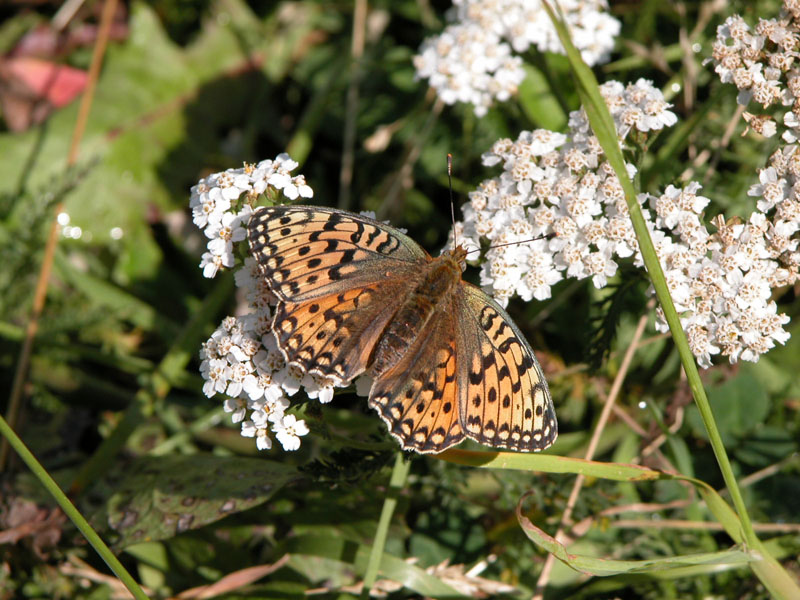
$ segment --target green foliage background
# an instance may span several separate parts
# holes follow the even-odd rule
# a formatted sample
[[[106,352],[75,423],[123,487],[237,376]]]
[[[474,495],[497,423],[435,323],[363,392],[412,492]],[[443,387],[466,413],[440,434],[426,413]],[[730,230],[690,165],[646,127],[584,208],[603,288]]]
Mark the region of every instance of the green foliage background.
[[[346,391],[322,409],[314,400],[300,407],[313,431],[298,453],[261,453],[222,415],[220,399],[206,399],[197,370],[199,345],[236,305],[231,276],[206,281],[197,267],[205,242],[188,213],[188,188],[206,174],[290,152],[315,191],[314,202],[336,207],[350,67],[350,3],[213,1],[133,2],[127,8],[128,36],[109,46],[76,169],[64,168],[79,103],[57,110],[45,123],[22,133],[0,132],[0,381],[10,391],[54,204],[61,200],[83,238],[60,240],[17,432],[63,488],[81,489],[72,498],[136,577],[157,596],[166,597],[251,566],[289,560],[259,581],[227,593],[229,598],[302,598],[307,590],[325,588],[320,597],[348,597],[340,588],[360,582],[364,552],[372,544],[396,447],[363,400]],[[371,2],[365,55],[361,61],[354,178],[347,209],[377,211],[434,253],[444,244],[450,223],[445,155],[455,155],[454,191],[460,198],[494,172],[481,166],[480,155],[497,139],[538,127],[561,130],[578,101],[564,57],[527,53],[528,75],[517,97],[477,119],[468,106],[447,107],[438,115],[424,83],[415,80],[411,59],[425,37],[441,30],[447,3]],[[746,193],[775,143],[737,130],[726,147],[719,144],[736,111],[734,88],[722,86],[701,62],[710,52],[716,25],[735,11],[751,22],[778,14],[778,2],[732,2],[694,30],[710,4],[647,1],[612,6],[623,27],[613,62],[595,70],[599,81],[650,78],[665,91],[681,121],[652,143],[639,162],[641,190],[656,193],[688,171],[713,201],[706,215],[747,216],[753,207]],[[513,511],[525,491],[527,517],[554,534],[572,486],[573,476],[463,467],[428,457],[409,456],[412,469],[391,525],[385,552],[397,558],[382,573],[407,584],[390,597],[445,596],[425,568],[447,561],[470,566],[490,560],[482,576],[515,586],[509,597],[530,597],[546,555],[526,538]],[[797,291],[787,289],[776,299],[791,318],[792,339],[754,364],[720,365],[704,373],[712,407],[755,523],[788,525],[758,532],[789,571],[798,574],[800,504],[800,393]],[[645,307],[646,281],[622,269],[616,285],[599,291],[587,282],[563,282],[549,303],[513,303],[509,309],[537,351],[555,399],[561,434],[550,454],[583,457],[606,394]],[[616,416],[602,433],[597,460],[640,463],[723,485],[701,421],[680,376],[680,364],[671,342],[649,328],[651,342],[637,351],[617,403],[639,429]],[[725,533],[696,524],[712,521],[692,490],[674,480],[636,483],[589,479],[579,497],[573,520],[596,519],[569,552],[629,560],[725,550],[733,544]],[[112,588],[92,578],[88,585],[65,565],[108,571],[69,523],[62,523],[53,542],[29,536],[0,546],[0,598],[108,598]],[[547,596],[555,598],[761,598],[767,594],[747,567],[708,565],[670,574],[644,573],[590,579],[556,562]],[[12,512],[30,502],[47,509],[53,503],[21,465],[12,460],[0,479],[0,531],[16,527]],[[52,15],[7,7],[0,29],[0,47],[7,52],[26,29]],[[660,509],[606,517],[609,507],[662,502]],[[70,65],[86,69],[92,52],[84,46],[62,57]],[[119,452],[103,442],[120,422],[130,427]],[[689,522],[681,529],[649,525],[667,520]],[[701,47],[697,53],[678,43],[682,33]],[[369,144],[382,132],[390,137],[378,152]]]

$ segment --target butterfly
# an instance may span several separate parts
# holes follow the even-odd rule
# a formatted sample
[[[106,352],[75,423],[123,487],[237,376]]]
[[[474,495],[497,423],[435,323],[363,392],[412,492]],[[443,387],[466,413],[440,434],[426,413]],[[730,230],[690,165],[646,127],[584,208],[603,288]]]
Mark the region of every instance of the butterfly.
[[[249,248],[278,304],[273,315],[273,334],[285,359],[305,371],[344,384],[365,372],[373,378],[368,401],[403,448],[422,453],[438,453],[468,438],[492,447],[533,452],[549,447],[557,437],[557,423],[548,387],[533,351],[505,310],[480,289],[461,278],[467,252],[461,245],[434,258],[400,230],[370,218],[331,208],[286,205],[256,208],[248,225]]]

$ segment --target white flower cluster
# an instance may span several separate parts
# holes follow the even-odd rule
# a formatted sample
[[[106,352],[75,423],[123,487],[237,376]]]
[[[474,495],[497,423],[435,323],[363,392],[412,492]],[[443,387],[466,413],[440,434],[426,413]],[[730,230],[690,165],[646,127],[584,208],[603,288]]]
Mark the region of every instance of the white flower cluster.
[[[726,223],[720,214],[713,222],[718,231],[711,235],[698,217],[710,200],[696,194],[701,185],[693,182],[681,190],[671,186],[658,198],[650,197],[651,206],[656,215],[656,230],[651,232],[673,300],[693,353],[703,368],[711,367],[711,355],[720,353],[732,362],[742,359],[754,362],[778,342],[784,344],[790,336],[782,327],[790,321],[788,316],[777,313],[777,304],[771,300],[772,289],[790,283],[791,275],[777,260],[780,254],[774,243],[774,229],[763,213],[754,212],[746,224],[736,222]],[[656,328],[665,333],[669,329],[659,307]]]
[[[464,222],[457,233],[460,241],[465,237],[468,248],[477,247],[482,236],[493,244],[481,271],[481,282],[504,305],[514,293],[526,300],[550,298],[552,285],[564,277],[591,278],[597,287],[603,287],[618,268],[614,257],[632,257],[637,246],[622,188],[611,167],[605,161],[599,143],[592,133],[584,112],[575,110],[570,116],[570,134],[566,135],[542,129],[521,133],[516,141],[501,139],[482,157],[485,166],[502,164],[503,170],[499,176],[485,181],[470,196],[470,203],[464,207]],[[640,80],[626,87],[617,82],[608,82],[600,88],[623,138],[631,131],[648,132],[674,123],[676,118],[660,92],[647,81]],[[529,243],[514,243],[554,234],[551,240],[540,239]],[[636,170],[628,166],[631,177]]]
[[[760,19],[754,30],[738,15],[731,16],[717,29],[717,38],[713,46],[711,61],[722,82],[735,84],[739,91],[737,102],[744,107],[753,102],[759,104],[763,110],[779,104],[793,107],[782,117],[785,127],[784,140],[791,143],[800,138],[800,107],[797,101],[800,96],[800,72],[796,63],[800,44],[800,4],[795,0],[785,0],[784,5],[784,16],[780,19]],[[745,113],[745,119],[755,131],[767,137],[773,136],[777,131],[777,124],[772,115]]]
[[[481,237],[492,243],[481,269],[481,284],[504,305],[514,293],[526,300],[550,298],[552,285],[566,276],[579,279],[590,277],[597,288],[604,287],[617,270],[617,259],[631,257],[635,266],[643,266],[621,184],[606,160],[582,110],[570,114],[568,135],[542,130],[522,133],[516,141],[500,139],[482,159],[486,166],[502,163],[502,174],[481,183],[464,208],[464,221],[456,224],[455,235],[468,250],[479,247]],[[789,334],[782,328],[789,320],[770,299],[772,289],[797,281],[797,241],[791,242],[786,234],[793,228],[769,222],[762,213],[755,213],[747,224],[727,224],[719,217],[715,222],[718,232],[710,234],[699,217],[710,200],[696,194],[702,186],[691,181],[683,190],[670,186],[657,198],[644,193],[638,196],[671,292],[694,353],[702,367],[710,366],[710,356],[720,352],[731,360],[755,360],[778,342],[784,344]],[[622,142],[633,132],[639,137],[674,124],[677,120],[660,92],[649,82],[641,80],[627,86],[612,81],[600,87],[615,122],[619,138]],[[783,162],[759,189],[767,185],[786,190],[786,185],[778,183],[778,174],[786,174],[789,156]],[[794,253],[794,270],[787,268],[787,253]],[[778,190],[770,188],[768,195],[777,201]],[[629,177],[635,175],[635,168],[628,164]],[[658,328],[667,330],[662,317]]]
[[[300,446],[300,437],[310,432],[305,422],[285,412],[291,406],[287,396],[292,397],[302,386],[310,397],[316,397],[322,402],[331,401],[333,394],[332,385],[305,374],[294,365],[287,365],[282,353],[278,350],[271,328],[270,302],[274,303],[261,278],[254,260],[249,257],[243,268],[235,274],[237,285],[246,289],[249,297],[260,297],[256,304],[251,304],[253,312],[242,317],[227,317],[201,349],[201,374],[206,381],[202,390],[209,398],[218,393],[227,395],[223,405],[225,412],[232,413],[232,422],[241,424],[241,434],[246,437],[255,437],[258,449],[270,449],[272,445],[271,431],[286,450],[297,450]]]
[[[472,103],[476,115],[483,116],[495,100],[504,101],[514,94],[525,76],[521,59],[511,52],[523,53],[533,44],[541,51],[563,53],[563,48],[548,16],[539,0],[454,0],[454,22],[439,35],[426,40],[414,60],[418,78],[427,79],[444,103],[453,104],[457,102]],[[571,29],[574,42],[588,64],[593,65],[607,60],[620,29],[620,22],[607,13],[608,6],[606,0],[561,0],[559,4]]]
[[[300,438],[310,432],[305,422],[286,412],[290,405],[289,399],[303,386],[309,397],[328,403],[333,397],[332,383],[303,373],[297,366],[287,364],[272,334],[272,309],[277,301],[270,291],[254,259],[249,257],[235,274],[236,286],[244,291],[251,312],[241,317],[227,317],[202,347],[200,372],[205,380],[203,391],[209,398],[219,393],[226,395],[224,410],[232,415],[233,423],[241,423],[241,435],[255,438],[258,449],[270,449],[272,445],[271,433],[288,452],[300,448]],[[252,204],[261,193],[274,199],[281,193],[289,199],[314,196],[302,175],[291,176],[290,172],[298,165],[284,153],[274,159],[208,176],[192,188],[191,205],[195,222],[211,239],[201,265],[207,277],[213,277],[220,267],[234,266],[234,244],[245,241],[247,223],[252,212]]]
[[[292,177],[289,173],[299,165],[285,153],[272,160],[265,160],[256,165],[246,165],[241,169],[229,169],[200,180],[191,190],[190,205],[194,222],[210,240],[207,245],[208,251],[203,254],[200,265],[205,277],[213,278],[221,267],[229,268],[234,265],[233,244],[244,240],[246,236],[245,226],[252,211],[250,203],[246,202],[238,206],[240,197],[244,194],[246,198],[255,198],[271,189],[276,192],[281,191],[288,198],[293,200],[299,197],[309,198],[313,196],[313,192],[302,175]]]

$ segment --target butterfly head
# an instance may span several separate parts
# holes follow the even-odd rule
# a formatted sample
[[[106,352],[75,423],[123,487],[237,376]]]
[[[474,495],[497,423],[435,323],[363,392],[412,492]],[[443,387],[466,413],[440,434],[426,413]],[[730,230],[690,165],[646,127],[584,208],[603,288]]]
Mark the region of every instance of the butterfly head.
[[[457,263],[463,271],[466,266],[466,257],[468,252],[464,246],[460,244],[451,250],[449,252],[451,259]]]

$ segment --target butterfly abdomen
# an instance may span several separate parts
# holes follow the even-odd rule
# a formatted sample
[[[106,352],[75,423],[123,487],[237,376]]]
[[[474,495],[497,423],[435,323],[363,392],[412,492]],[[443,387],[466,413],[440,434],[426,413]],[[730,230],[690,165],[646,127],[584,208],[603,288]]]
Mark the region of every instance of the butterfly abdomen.
[[[430,261],[426,272],[417,287],[389,321],[376,346],[370,368],[373,377],[377,377],[391,368],[405,355],[416,340],[420,339],[420,333],[425,329],[436,310],[448,310],[442,304],[451,298],[452,289],[461,282],[461,270],[459,265],[448,253]]]

